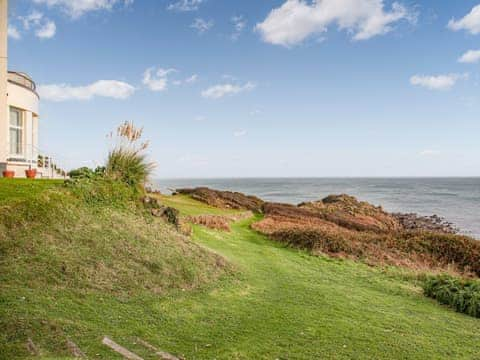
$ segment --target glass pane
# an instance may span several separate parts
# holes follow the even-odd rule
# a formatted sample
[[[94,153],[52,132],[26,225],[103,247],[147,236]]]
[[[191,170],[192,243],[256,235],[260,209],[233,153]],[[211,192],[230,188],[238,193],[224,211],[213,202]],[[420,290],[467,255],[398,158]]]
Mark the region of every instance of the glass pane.
[[[23,137],[22,130],[11,128],[10,131],[10,151],[11,155],[22,155],[23,153]]]
[[[16,154],[17,145],[16,140],[17,139],[16,134],[16,130],[12,129],[10,129],[10,154]]]
[[[18,110],[10,108],[10,125],[13,126],[22,127],[22,123],[21,112]]]

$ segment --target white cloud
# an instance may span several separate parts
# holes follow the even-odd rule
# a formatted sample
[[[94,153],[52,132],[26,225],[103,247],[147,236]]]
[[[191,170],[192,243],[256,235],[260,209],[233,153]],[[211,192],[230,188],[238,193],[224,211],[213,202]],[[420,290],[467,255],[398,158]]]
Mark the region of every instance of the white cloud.
[[[37,11],[33,11],[33,12],[26,16],[22,16],[18,18],[22,21],[25,30],[29,30],[33,26],[39,26],[43,18],[43,13],[41,13]]]
[[[234,31],[231,36],[231,39],[235,41],[239,38],[241,34],[244,30],[247,24],[247,23],[243,16],[242,15],[238,16],[234,16],[230,19],[234,27]]]
[[[441,152],[439,150],[427,149],[420,152],[419,155],[425,157],[437,156],[441,154]]]
[[[9,24],[8,29],[8,37],[13,38],[11,39],[19,40],[21,37],[21,35],[17,28],[14,26],[10,26]]]
[[[470,50],[468,51],[460,57],[458,61],[461,63],[476,63],[480,61],[480,50]]]
[[[249,133],[245,130],[238,130],[233,133],[234,137],[242,137],[247,135]]]
[[[49,39],[54,37],[56,33],[56,24],[52,21],[44,16],[44,14],[38,11],[32,11],[29,15],[17,17],[26,32],[31,30],[34,32],[35,36],[41,39]],[[12,35],[12,37],[18,35],[16,38],[20,38],[20,32],[14,28],[17,32],[17,34]]]
[[[104,97],[116,99],[126,99],[133,95],[136,89],[132,86],[124,82],[113,80],[99,80],[89,85],[76,87],[65,84],[58,84],[42,85],[38,87],[38,91],[42,99],[58,102],[73,100],[89,100],[95,97]]]
[[[202,97],[212,99],[219,99],[226,96],[239,94],[245,92],[253,90],[256,86],[253,82],[248,82],[244,85],[228,84],[221,84],[213,86],[201,92]]]
[[[206,121],[207,119],[208,118],[202,115],[197,116],[195,117],[195,121],[202,122]]]
[[[480,4],[472,8],[471,12],[466,15],[461,19],[457,20],[453,19],[448,22],[448,28],[454,31],[464,30],[473,34],[480,34]]]
[[[144,73],[143,80],[143,84],[147,86],[151,90],[157,92],[163,91],[167,90],[169,81],[168,78],[169,74],[176,72],[178,71],[172,68],[168,69],[159,68],[157,69],[153,67],[148,69]]]
[[[35,31],[35,35],[39,38],[44,39],[49,39],[54,37],[56,33],[56,24],[52,21],[48,21],[40,27]]]
[[[59,7],[69,15],[73,18],[77,18],[89,12],[103,10],[111,10],[115,5],[120,4],[129,5],[133,3],[133,0],[32,0],[38,4],[44,4],[51,7],[55,6]]]
[[[206,32],[211,29],[214,25],[214,24],[213,20],[208,20],[208,21],[201,18],[196,18],[190,27],[196,30],[200,34],[202,34]]]
[[[183,82],[190,84],[194,83],[198,80],[198,76],[199,75],[195,74],[191,76],[184,80],[186,81]]]
[[[205,1],[203,0],[177,0],[167,6],[167,9],[173,11],[185,12],[198,10],[199,6]]]
[[[166,91],[170,82],[176,86],[187,84],[191,84],[195,83],[198,79],[198,75],[194,74],[182,80],[178,79],[172,80],[170,81],[169,76],[174,73],[178,73],[178,70],[171,68],[167,69],[151,67],[144,72],[143,79],[143,84],[147,86],[151,90],[157,92]]]
[[[415,23],[417,15],[398,2],[393,3],[390,10],[385,10],[384,0],[314,0],[310,3],[304,0],[287,0],[280,8],[273,9],[264,21],[256,25],[256,30],[260,32],[264,41],[276,45],[290,46],[300,43],[311,35],[325,33],[330,25],[336,24],[340,30],[346,30],[353,35],[353,40],[366,40],[378,35],[382,35],[391,31],[394,23],[404,20]]]
[[[412,85],[424,87],[431,90],[448,90],[452,88],[459,80],[464,80],[468,78],[468,74],[449,74],[445,75],[438,75],[434,76],[418,75],[413,76],[410,78],[410,82]]]

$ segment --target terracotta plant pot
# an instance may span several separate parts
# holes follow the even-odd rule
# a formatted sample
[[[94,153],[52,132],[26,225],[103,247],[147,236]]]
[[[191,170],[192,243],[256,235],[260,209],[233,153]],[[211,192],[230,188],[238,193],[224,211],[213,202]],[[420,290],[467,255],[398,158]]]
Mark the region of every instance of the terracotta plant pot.
[[[26,177],[29,179],[33,179],[35,178],[37,174],[37,170],[35,169],[28,169],[30,170],[25,170]]]
[[[2,172],[2,174],[4,178],[14,178],[15,174],[15,172],[14,171],[6,170]]]

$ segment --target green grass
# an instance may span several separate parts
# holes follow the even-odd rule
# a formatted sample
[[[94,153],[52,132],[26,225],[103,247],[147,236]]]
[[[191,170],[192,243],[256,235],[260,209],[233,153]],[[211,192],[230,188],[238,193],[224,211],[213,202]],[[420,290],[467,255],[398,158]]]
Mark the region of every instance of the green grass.
[[[173,196],[159,195],[157,197],[164,205],[169,206],[176,208],[181,209],[182,215],[189,216],[204,215],[208,214],[213,215],[238,214],[244,212],[243,210],[236,210],[220,209],[194,200],[190,197],[186,195],[177,195]]]
[[[250,229],[249,225],[259,217],[234,224],[230,233],[218,232],[194,225],[193,241],[225,257],[235,268],[235,272],[193,290],[180,287],[157,295],[147,289],[130,292],[115,292],[92,288],[80,288],[64,283],[32,287],[22,279],[15,281],[11,279],[4,285],[0,296],[2,327],[0,338],[0,358],[20,358],[24,353],[24,341],[28,335],[52,358],[66,356],[64,339],[71,338],[92,358],[116,359],[115,355],[99,343],[105,334],[146,359],[157,358],[135,342],[137,336],[168,352],[185,355],[186,359],[476,359],[480,353],[480,321],[457,313],[423,296],[421,288],[404,277],[356,262],[311,256],[304,252],[282,247]],[[165,204],[179,209],[186,215],[224,212],[186,198],[180,197],[161,197]],[[30,271],[26,259],[25,264],[16,268],[18,274]],[[98,219],[99,223],[108,225],[108,219]]]
[[[64,181],[62,180],[48,180],[14,179],[10,179],[0,178],[0,205],[16,200],[22,200],[35,198],[42,193],[61,186]]]

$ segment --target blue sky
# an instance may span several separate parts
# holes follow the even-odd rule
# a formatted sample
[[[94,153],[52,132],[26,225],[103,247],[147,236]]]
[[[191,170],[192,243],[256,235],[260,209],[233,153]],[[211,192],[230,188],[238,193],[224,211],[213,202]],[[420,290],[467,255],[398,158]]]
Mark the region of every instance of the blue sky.
[[[430,176],[480,176],[480,0],[416,0],[317,0],[249,0],[235,1],[213,0],[10,0],[9,68],[30,74],[40,87],[41,103],[40,148],[67,168],[103,163],[108,149],[106,135],[120,123],[130,120],[145,128],[145,135],[151,141],[150,154],[157,163],[156,177]]]

